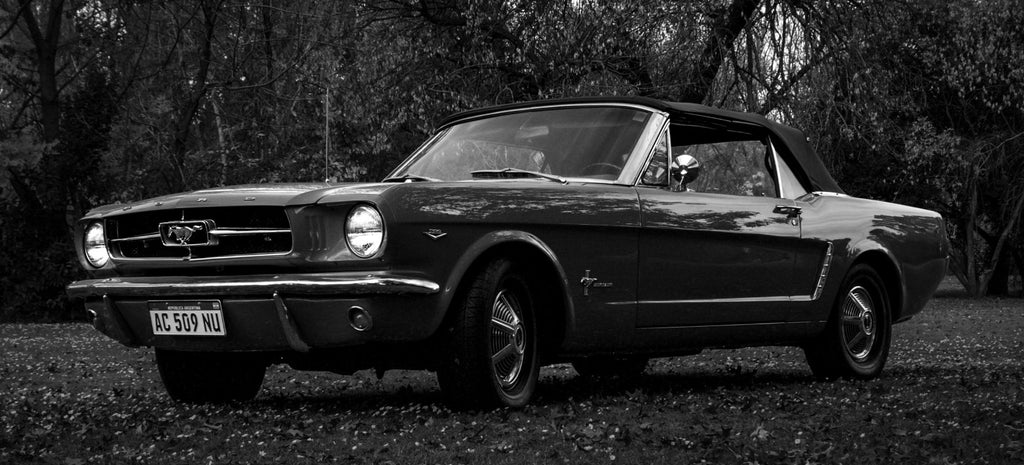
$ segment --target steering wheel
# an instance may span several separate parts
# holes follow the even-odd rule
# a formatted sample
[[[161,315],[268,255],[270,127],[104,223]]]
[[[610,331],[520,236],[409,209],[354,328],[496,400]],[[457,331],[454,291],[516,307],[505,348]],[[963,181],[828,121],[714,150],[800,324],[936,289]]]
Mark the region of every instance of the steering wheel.
[[[621,172],[623,167],[612,163],[602,162],[597,162],[585,166],[581,171],[581,176],[592,175],[602,175],[602,174],[618,176]]]

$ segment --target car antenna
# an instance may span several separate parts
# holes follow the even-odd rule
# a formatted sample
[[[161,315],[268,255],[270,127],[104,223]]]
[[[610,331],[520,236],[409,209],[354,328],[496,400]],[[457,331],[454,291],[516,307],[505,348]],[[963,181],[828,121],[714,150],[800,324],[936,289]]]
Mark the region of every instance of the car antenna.
[[[329,171],[330,162],[329,158],[330,148],[330,96],[329,94],[330,86],[325,84],[325,91],[324,95],[325,109],[324,147],[325,173],[324,180],[325,184],[330,182]]]

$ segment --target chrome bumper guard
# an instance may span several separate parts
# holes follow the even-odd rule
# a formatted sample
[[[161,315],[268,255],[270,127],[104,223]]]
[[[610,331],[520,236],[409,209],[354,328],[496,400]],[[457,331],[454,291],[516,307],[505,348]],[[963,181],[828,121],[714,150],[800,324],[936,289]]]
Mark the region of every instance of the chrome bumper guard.
[[[156,277],[118,277],[77,281],[67,287],[67,295],[72,298],[109,296],[126,297],[195,296],[215,296],[270,295],[277,293],[311,295],[436,294],[441,288],[436,282],[421,279],[390,276],[358,275],[351,273],[318,273],[314,274],[273,275],[240,277],[234,276],[221,277],[215,276],[192,277],[188,276]]]

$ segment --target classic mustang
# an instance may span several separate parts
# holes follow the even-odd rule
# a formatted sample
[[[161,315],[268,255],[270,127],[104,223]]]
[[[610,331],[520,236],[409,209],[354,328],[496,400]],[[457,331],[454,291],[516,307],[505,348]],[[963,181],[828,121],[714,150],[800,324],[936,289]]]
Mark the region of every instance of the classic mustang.
[[[945,273],[948,245],[941,217],[930,211],[844,195],[799,131],[755,115],[643,98],[583,98],[513,104],[460,113],[441,122],[439,130],[385,179],[377,183],[252,185],[203,190],[94,209],[79,222],[79,256],[93,278],[69,284],[68,295],[83,298],[97,330],[128,346],[154,346],[161,379],[172,398],[193,402],[250,399],[258,393],[267,365],[283,362],[301,370],[422,369],[436,371],[443,395],[455,405],[473,407],[525,405],[534,393],[540,366],[568,361],[584,376],[633,376],[644,370],[650,357],[692,354],[705,348],[774,345],[802,346],[813,374],[821,378],[874,378],[882,371],[889,351],[892,324],[909,319],[921,310]]]

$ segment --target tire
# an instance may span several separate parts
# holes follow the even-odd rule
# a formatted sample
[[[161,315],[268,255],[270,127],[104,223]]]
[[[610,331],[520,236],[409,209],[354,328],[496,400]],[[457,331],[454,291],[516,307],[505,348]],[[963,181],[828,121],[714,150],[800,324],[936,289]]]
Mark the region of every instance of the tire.
[[[258,393],[265,375],[266,367],[265,360],[257,354],[233,353],[186,352],[156,349],[156,360],[161,379],[170,397],[178,401],[193,403],[215,403],[252,400]]]
[[[882,278],[870,267],[861,263],[852,268],[844,282],[841,292],[838,296],[825,331],[819,338],[804,347],[805,357],[816,378],[828,380],[839,378],[870,379],[877,377],[882,371],[888,356],[891,340],[891,305]]]
[[[539,371],[538,345],[533,303],[527,280],[518,272],[513,262],[505,259],[499,259],[490,263],[475,276],[456,309],[446,341],[446,355],[438,370],[438,382],[449,405],[462,408],[522,407],[529,402],[535,390]]]
[[[573,361],[572,365],[579,375],[589,378],[598,379],[610,379],[614,378],[625,379],[633,379],[639,376],[646,370],[649,360],[648,358],[631,356],[617,357],[610,357],[596,356]]]

